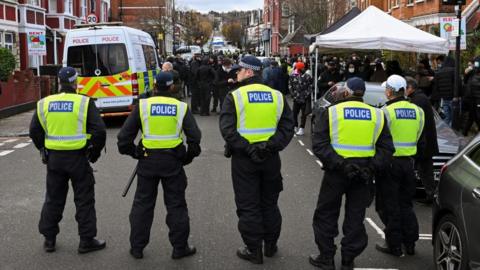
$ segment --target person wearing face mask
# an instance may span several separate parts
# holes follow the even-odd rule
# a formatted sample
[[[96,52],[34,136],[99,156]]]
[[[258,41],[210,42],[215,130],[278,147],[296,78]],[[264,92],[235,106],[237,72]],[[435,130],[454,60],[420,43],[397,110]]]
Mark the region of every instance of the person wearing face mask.
[[[236,83],[236,74],[232,70],[232,61],[228,58],[224,58],[221,67],[217,69],[216,74],[216,79],[215,86],[218,93],[219,102],[220,106],[220,109],[222,109],[223,102],[228,92],[232,90]]]
[[[452,103],[455,98],[454,95],[454,85],[455,69],[454,70],[455,63],[453,58],[447,56],[441,55],[436,58],[438,70],[435,73],[433,80],[433,85],[432,98],[436,103],[440,102],[442,107],[443,114],[445,115],[444,121],[451,127],[453,116],[453,110]]]
[[[474,61],[472,73],[466,86],[465,100],[470,101],[466,103],[466,106],[468,114],[467,122],[463,129],[463,135],[467,136],[474,122],[477,124],[477,127],[480,131],[480,56],[476,57]]]
[[[359,77],[359,72],[358,74],[357,69],[353,63],[349,63],[346,71],[344,75],[344,76],[343,80],[346,81],[351,78],[355,77]]]

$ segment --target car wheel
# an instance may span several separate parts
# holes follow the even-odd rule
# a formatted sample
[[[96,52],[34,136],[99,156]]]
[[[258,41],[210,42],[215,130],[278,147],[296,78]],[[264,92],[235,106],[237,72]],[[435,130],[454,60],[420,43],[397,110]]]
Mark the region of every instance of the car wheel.
[[[458,223],[453,215],[447,215],[442,217],[435,229],[434,242],[434,264],[436,270],[466,270],[468,266],[468,255],[465,234],[462,229],[458,226]]]

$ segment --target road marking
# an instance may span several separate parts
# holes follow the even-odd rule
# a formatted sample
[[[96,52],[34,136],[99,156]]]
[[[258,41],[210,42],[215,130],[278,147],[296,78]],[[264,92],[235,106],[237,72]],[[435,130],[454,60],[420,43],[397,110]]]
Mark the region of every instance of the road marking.
[[[323,164],[320,160],[316,160],[317,164],[321,167],[323,168]]]
[[[19,139],[9,139],[5,141],[3,142],[5,143],[9,143],[17,141]]]
[[[0,143],[0,146],[3,146],[4,144],[5,143]]]
[[[432,237],[432,234],[419,234],[420,237]]]
[[[300,140],[297,141],[299,142],[301,146],[302,146],[306,145]]]
[[[313,152],[309,149],[307,147],[306,151],[312,156],[314,156]]]
[[[432,240],[432,237],[419,237],[419,240]]]
[[[21,143],[16,145],[12,148],[18,149],[23,148],[29,145],[31,143]]]
[[[397,270],[399,269],[387,268],[353,268],[356,270]]]
[[[15,151],[13,150],[6,150],[1,152],[0,151],[0,156],[5,156]]]
[[[374,221],[370,218],[366,218],[365,220],[370,224],[383,239],[385,239],[385,235],[382,229],[376,225]]]
[[[30,143],[32,142],[32,141],[31,139],[26,142]]]

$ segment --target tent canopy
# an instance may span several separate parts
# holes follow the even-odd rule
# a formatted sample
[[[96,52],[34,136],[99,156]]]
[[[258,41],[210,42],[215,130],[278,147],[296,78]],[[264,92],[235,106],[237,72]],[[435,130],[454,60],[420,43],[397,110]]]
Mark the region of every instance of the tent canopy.
[[[324,51],[343,49],[362,50],[387,50],[425,53],[448,54],[448,42],[444,39],[423,31],[405,23],[391,16],[374,6],[370,6],[360,14],[349,21],[337,30],[327,34],[317,36],[315,41],[310,48],[312,52],[317,47]]]

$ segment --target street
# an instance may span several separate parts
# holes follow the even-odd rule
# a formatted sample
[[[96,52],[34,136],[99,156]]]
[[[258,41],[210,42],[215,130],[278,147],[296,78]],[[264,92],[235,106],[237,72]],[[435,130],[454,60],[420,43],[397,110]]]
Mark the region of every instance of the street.
[[[128,217],[135,190],[135,183],[125,199],[120,195],[135,164],[135,160],[117,153],[116,136],[124,119],[107,119],[107,148],[98,162],[92,165],[95,171],[96,183],[96,201],[98,238],[107,240],[107,249],[80,256],[77,251],[79,240],[72,191],[69,192],[63,220],[60,224],[60,233],[57,237],[57,252],[45,253],[42,248],[43,238],[38,231],[38,222],[45,191],[45,168],[37,151],[28,137],[10,137],[0,138],[0,169],[1,173],[0,192],[0,270],[23,269],[315,269],[308,261],[308,255],[318,253],[313,237],[312,220],[323,173],[318,160],[312,155],[309,123],[305,136],[293,138],[290,144],[281,154],[284,189],[280,197],[280,206],[283,216],[283,228],[279,243],[279,253],[273,258],[266,258],[263,265],[258,266],[239,259],[235,254],[237,248],[243,245],[238,231],[230,169],[230,160],[223,156],[224,143],[218,128],[218,115],[207,117],[195,116],[202,133],[202,154],[186,167],[188,179],[187,197],[191,226],[190,243],[198,248],[197,255],[177,261],[170,259],[172,249],[168,240],[162,192],[159,193],[150,243],[144,251],[145,257],[141,260],[134,260],[129,253],[129,224]],[[416,203],[415,207],[420,225],[421,240],[417,242],[416,255],[397,258],[375,251],[375,243],[382,240],[382,226],[373,205],[368,209],[365,223],[369,237],[369,245],[362,255],[356,259],[356,268],[361,269],[381,269],[424,270],[433,269],[431,237],[431,208]],[[340,249],[337,249],[336,266],[340,266]],[[343,219],[341,214],[339,230]]]

